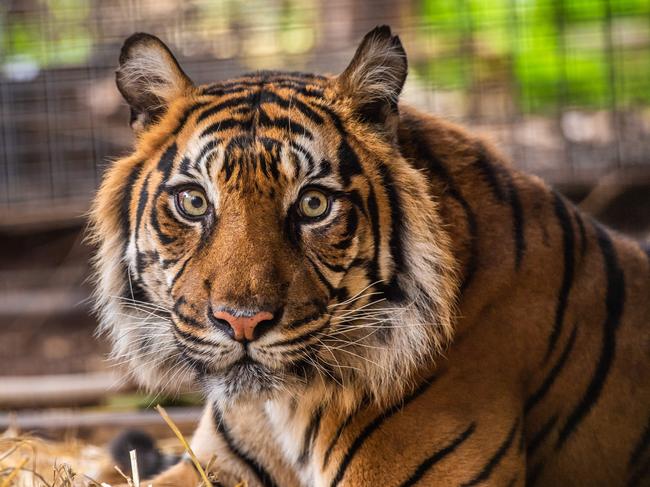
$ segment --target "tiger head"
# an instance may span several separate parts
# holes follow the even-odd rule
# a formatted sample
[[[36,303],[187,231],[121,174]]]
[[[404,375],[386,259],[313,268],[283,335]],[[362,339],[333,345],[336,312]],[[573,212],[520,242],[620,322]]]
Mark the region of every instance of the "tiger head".
[[[450,246],[425,177],[402,157],[396,136],[399,124],[398,99],[408,71],[402,43],[385,25],[367,34],[343,74],[329,77],[302,73],[262,72],[198,87],[185,74],[167,47],[157,37],[137,33],[126,41],[121,53],[116,84],[131,108],[131,124],[137,135],[133,154],[114,162],[107,170],[92,211],[92,236],[98,247],[95,262],[100,328],[111,340],[115,357],[126,361],[137,380],[154,391],[172,390],[187,383],[197,385],[212,399],[226,402],[318,387],[330,395],[346,391],[382,402],[399,394],[417,369],[430,363],[452,336],[453,309],[457,288]]]

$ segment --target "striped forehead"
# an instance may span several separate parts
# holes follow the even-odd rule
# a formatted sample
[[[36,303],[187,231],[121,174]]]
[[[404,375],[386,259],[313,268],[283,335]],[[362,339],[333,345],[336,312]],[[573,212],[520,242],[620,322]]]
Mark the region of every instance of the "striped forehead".
[[[204,88],[198,104],[186,118],[186,125],[178,130],[184,141],[177,170],[173,172],[176,177],[220,179],[227,183],[240,181],[242,177],[264,178],[270,180],[286,179],[325,178],[332,176],[330,156],[328,157],[326,139],[331,139],[331,121],[322,113],[326,108],[321,90],[284,79],[263,82],[244,79],[239,81],[213,87]],[[313,107],[316,96],[322,101]]]
[[[245,133],[223,138],[214,138],[200,134],[190,137],[178,155],[167,180],[171,184],[189,182],[193,180],[210,180],[225,185],[240,185],[250,181],[283,182],[287,183],[306,180],[328,179],[330,183],[335,183],[331,169],[331,162],[325,157],[321,146],[312,139],[297,137],[287,140],[266,136],[260,133],[253,135]]]

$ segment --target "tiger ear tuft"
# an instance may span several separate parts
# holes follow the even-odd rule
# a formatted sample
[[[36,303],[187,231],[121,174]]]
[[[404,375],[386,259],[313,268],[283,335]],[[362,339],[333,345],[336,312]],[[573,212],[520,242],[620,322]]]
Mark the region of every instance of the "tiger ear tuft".
[[[161,115],[172,100],[190,89],[193,85],[189,77],[185,74],[169,49],[162,41],[153,35],[142,33],[135,33],[124,42],[119,59],[119,67],[116,72],[116,81],[118,89],[131,108],[131,126],[136,132],[141,130]]]
[[[351,99],[358,114],[364,119],[373,123],[384,124],[390,116],[397,113],[397,107],[398,99],[406,79],[408,69],[406,53],[398,36],[393,36],[389,26],[384,25],[377,27],[365,35],[351,62],[345,70],[338,78],[338,83],[341,91]]]

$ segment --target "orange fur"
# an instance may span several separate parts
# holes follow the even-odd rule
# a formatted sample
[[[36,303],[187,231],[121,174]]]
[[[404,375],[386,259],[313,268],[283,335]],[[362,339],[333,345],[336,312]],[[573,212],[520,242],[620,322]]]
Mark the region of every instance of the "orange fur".
[[[208,86],[193,87],[161,42],[148,37],[142,42],[172,63],[164,86],[182,87],[170,100],[158,81],[146,91],[165,103],[163,112],[135,106],[139,135],[133,155],[114,163],[105,177],[93,210],[93,237],[99,246],[96,260],[99,309],[116,353],[131,362],[131,372],[144,384],[158,391],[184,383],[202,386],[208,404],[191,446],[205,464],[216,454],[219,479],[227,486],[243,479],[254,485],[633,485],[647,483],[648,364],[649,260],[640,246],[601,227],[537,179],[514,170],[486,142],[453,125],[396,103],[406,74],[406,59],[400,41],[385,26],[368,33],[348,69],[339,77],[264,72]],[[264,335],[244,347],[227,336],[209,316],[214,303],[275,313],[280,319]],[[295,205],[304,189],[315,186],[330,194],[330,212],[320,220],[300,220]],[[190,184],[201,189],[211,206],[199,220],[187,220],[175,204],[175,191]],[[165,476],[177,485],[190,485],[197,480],[180,467]],[[126,99],[140,99],[132,86],[121,86]]]

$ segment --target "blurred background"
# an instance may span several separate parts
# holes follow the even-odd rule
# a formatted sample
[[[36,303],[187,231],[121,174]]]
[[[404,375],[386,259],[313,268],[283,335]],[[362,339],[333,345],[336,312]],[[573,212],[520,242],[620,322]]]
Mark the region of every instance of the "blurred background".
[[[400,35],[408,53],[410,69],[404,100],[425,110],[465,124],[490,136],[518,167],[542,176],[587,210],[614,227],[638,237],[648,236],[650,225],[650,0],[100,0],[1,0],[0,9],[0,411],[0,428],[13,420],[5,411],[21,408],[98,404],[119,409],[119,404],[151,404],[155,399],[130,395],[130,385],[119,382],[105,361],[106,344],[93,338],[95,320],[90,311],[87,279],[90,250],[83,242],[84,215],[107,163],[127,152],[132,139],[126,106],[114,85],[114,71],[122,41],[136,30],[153,33],[168,43],[195,82],[210,82],[264,67],[337,73],[345,67],[363,34],[378,24],[389,24]],[[37,428],[41,420],[22,411],[23,423]]]

